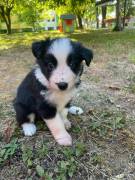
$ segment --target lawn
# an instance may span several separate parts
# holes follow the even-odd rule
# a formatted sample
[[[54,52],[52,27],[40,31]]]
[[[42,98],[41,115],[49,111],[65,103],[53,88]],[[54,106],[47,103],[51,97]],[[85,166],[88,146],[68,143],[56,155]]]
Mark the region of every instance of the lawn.
[[[92,31],[76,32],[72,34],[63,34],[56,32],[24,33],[8,35],[0,35],[0,124],[0,180],[22,179],[33,180],[39,179],[52,180],[62,180],[66,179],[79,180],[87,179],[96,180],[111,180],[126,179],[131,180],[135,179],[135,49],[135,31],[113,32],[106,30],[102,31]],[[22,132],[18,127],[15,121],[15,114],[13,109],[12,102],[15,96],[17,87],[21,81],[33,66],[35,62],[34,58],[31,52],[31,43],[36,40],[43,39],[48,36],[53,37],[62,36],[66,36],[76,41],[80,41],[86,46],[94,50],[94,59],[89,68],[85,67],[82,79],[82,83],[73,104],[84,108],[84,114],[77,116],[69,115],[72,125],[70,132],[73,138],[73,147],[62,147],[58,146],[43,122],[38,122],[38,130],[36,135],[32,137],[24,137]]]

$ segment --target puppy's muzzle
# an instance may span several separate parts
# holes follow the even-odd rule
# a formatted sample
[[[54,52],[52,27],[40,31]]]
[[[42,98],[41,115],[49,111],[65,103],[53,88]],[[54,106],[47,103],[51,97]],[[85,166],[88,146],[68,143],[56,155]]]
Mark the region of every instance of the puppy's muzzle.
[[[68,83],[64,82],[59,82],[61,83],[56,83],[59,89],[63,91],[67,89],[68,87]]]

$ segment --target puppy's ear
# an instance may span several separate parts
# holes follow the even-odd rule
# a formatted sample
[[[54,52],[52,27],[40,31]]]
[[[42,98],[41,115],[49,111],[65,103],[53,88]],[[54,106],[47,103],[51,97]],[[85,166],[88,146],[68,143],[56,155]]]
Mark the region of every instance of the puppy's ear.
[[[82,60],[85,60],[87,66],[89,66],[91,61],[93,58],[93,51],[90,49],[86,48],[83,46],[81,46],[81,56]]]
[[[48,37],[46,40],[42,41],[34,42],[32,45],[32,52],[34,56],[38,59],[42,58],[42,57],[45,53],[46,52],[48,47],[50,43],[50,39]]]

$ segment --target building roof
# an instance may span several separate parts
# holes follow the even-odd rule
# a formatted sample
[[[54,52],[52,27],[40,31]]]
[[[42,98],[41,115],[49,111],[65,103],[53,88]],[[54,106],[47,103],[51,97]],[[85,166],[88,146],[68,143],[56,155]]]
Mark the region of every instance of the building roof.
[[[75,15],[71,14],[64,14],[59,17],[62,19],[75,19]]]

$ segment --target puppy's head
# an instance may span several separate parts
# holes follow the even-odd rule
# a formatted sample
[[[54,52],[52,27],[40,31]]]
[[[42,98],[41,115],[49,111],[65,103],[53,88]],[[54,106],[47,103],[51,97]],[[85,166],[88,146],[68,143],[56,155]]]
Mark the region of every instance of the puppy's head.
[[[37,60],[37,64],[38,63],[43,74],[45,76],[49,83],[49,87],[52,89],[64,91],[70,89],[74,87],[82,73],[83,69],[83,60],[85,61],[87,66],[89,66],[91,61],[93,57],[93,54],[91,50],[86,48],[79,43],[78,42],[74,42],[70,40],[67,38],[56,38],[56,39],[49,40],[51,39],[47,39],[44,41],[34,42],[32,45],[32,51]]]

